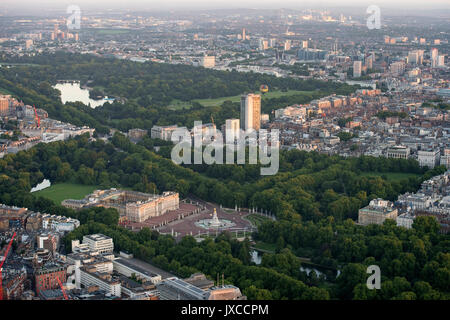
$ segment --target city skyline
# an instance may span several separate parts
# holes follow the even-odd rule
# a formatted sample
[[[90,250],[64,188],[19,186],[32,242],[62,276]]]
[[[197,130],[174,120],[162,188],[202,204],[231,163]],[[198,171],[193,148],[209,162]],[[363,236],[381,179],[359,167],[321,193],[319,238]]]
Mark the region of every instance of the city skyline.
[[[353,301],[424,300],[450,301],[450,53],[450,12],[447,1],[345,2],[325,1],[174,1],[41,1],[7,0],[0,3],[0,300],[18,300],[15,305],[26,305],[26,301],[70,300],[86,306],[85,300],[140,301],[151,314],[161,311],[167,319],[181,319],[190,316],[228,319],[240,313],[247,318],[279,318],[284,311],[312,309],[313,314],[344,309]],[[399,306],[402,314],[423,303]],[[273,300],[284,300],[281,311]],[[74,307],[66,305],[62,316]],[[224,304],[206,300],[227,300]]]

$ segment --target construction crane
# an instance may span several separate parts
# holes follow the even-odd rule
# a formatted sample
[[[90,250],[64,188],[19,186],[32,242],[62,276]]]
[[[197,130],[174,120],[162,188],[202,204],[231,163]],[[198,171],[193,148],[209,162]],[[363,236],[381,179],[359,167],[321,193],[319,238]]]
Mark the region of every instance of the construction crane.
[[[10,241],[4,254],[4,258],[2,260],[0,264],[0,300],[3,300],[3,295],[2,278],[2,268],[8,256],[9,251],[12,245],[14,239],[16,235],[16,233],[15,231]]]
[[[36,122],[37,120],[37,125],[40,129],[40,118],[37,113],[36,107],[33,105],[34,109],[35,117]]]
[[[56,277],[58,283],[60,287],[63,294],[65,300],[68,300],[68,297],[62,284],[59,278],[60,277]]]

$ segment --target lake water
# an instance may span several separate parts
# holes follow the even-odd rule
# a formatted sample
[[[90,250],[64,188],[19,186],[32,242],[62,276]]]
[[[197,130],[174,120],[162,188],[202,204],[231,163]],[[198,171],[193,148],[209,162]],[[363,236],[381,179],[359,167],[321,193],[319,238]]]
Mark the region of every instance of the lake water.
[[[305,272],[309,275],[311,271],[314,271],[315,272],[317,277],[318,277],[322,274],[323,274],[322,272],[314,268],[310,268],[301,266],[300,269],[300,271]]]
[[[34,192],[39,191],[51,186],[51,184],[50,180],[46,179],[45,179],[40,183],[38,184],[30,190],[30,192]]]
[[[251,252],[251,261],[258,265],[261,264],[262,257],[261,256],[258,252],[259,251],[253,250]]]
[[[112,102],[113,100],[105,98],[98,100],[91,99],[89,96],[89,90],[81,88],[79,82],[67,82],[63,83],[58,83],[52,87],[61,91],[61,99],[62,103],[71,102],[76,102],[78,101],[83,103],[86,105],[91,106],[91,108],[95,108],[102,105],[106,102]]]

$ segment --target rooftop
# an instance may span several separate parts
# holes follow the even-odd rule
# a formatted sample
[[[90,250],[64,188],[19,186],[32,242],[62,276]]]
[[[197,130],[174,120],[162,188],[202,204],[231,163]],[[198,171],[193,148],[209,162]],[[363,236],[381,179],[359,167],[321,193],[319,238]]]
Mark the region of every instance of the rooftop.
[[[158,277],[159,275],[148,271],[143,268],[140,267],[130,263],[130,262],[125,259],[119,258],[118,258],[113,261],[116,263],[118,263],[129,268],[137,271],[149,277]]]
[[[94,241],[95,241],[112,240],[112,238],[102,234],[94,234],[90,235],[87,235],[83,237]]]
[[[173,278],[168,278],[164,280],[159,284],[157,286],[158,290],[164,289],[168,289],[168,291],[172,291],[175,296],[179,295],[181,300],[183,298],[193,300],[191,299],[205,300],[209,295],[209,293],[203,290],[176,277],[171,277]]]
[[[64,296],[62,290],[60,289],[55,289],[51,290],[47,290],[41,291],[39,293],[42,298],[46,300],[48,299],[52,299],[59,298]]]

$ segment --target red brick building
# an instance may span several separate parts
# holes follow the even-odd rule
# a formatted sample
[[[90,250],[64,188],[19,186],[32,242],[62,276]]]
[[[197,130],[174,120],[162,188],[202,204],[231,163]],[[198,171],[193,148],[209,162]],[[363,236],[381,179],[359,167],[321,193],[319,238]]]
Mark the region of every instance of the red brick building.
[[[24,290],[24,284],[26,280],[26,273],[18,273],[20,274],[9,275],[3,279],[2,284],[2,288],[0,288],[1,291],[3,288],[3,299],[8,300],[15,300],[20,298]]]
[[[8,115],[9,111],[9,100],[6,98],[2,98],[4,97],[0,98],[0,116],[4,116]]]
[[[67,278],[66,269],[64,266],[56,264],[47,264],[35,271],[35,282],[36,294],[39,295],[40,291],[60,288],[58,281],[58,277],[62,284],[65,283]]]

